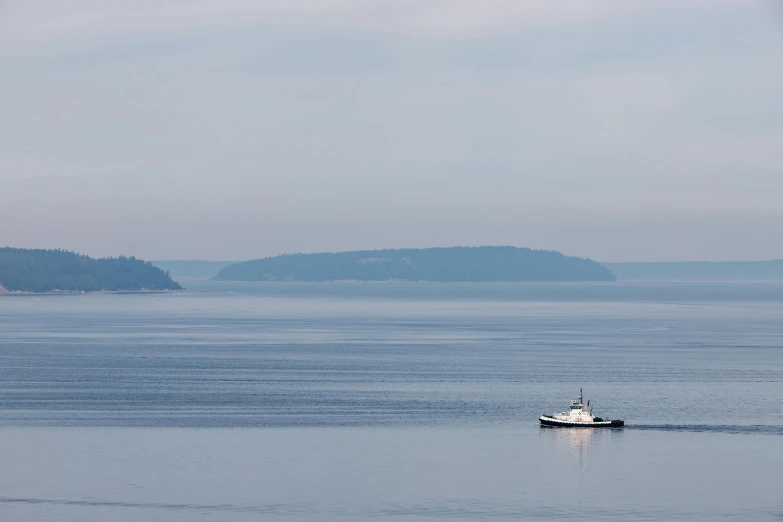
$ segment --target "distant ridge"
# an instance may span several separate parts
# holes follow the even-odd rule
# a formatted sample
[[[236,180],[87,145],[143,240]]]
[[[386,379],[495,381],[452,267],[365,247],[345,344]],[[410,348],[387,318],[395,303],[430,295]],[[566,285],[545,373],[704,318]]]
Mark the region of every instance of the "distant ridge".
[[[170,273],[172,277],[179,279],[183,278],[202,279],[211,279],[223,268],[236,262],[234,261],[214,261],[192,260],[178,260],[156,261],[152,260],[152,265]]]
[[[506,246],[485,246],[481,247],[448,247],[440,248],[372,250],[309,254],[290,254],[233,264],[221,269],[214,279],[241,281],[311,281],[315,282],[348,280],[361,281],[488,282],[511,281],[615,281],[615,276],[607,268],[592,260],[566,256],[558,252]]]
[[[6,293],[20,292],[95,291],[180,290],[181,286],[172,280],[169,274],[136,257],[124,257],[95,259],[88,256],[65,250],[24,249],[4,247],[0,249],[0,294],[5,289]]]
[[[771,261],[720,262],[637,262],[615,263],[601,263],[608,268],[622,281],[755,281],[778,281],[783,280],[783,260],[773,260]]]

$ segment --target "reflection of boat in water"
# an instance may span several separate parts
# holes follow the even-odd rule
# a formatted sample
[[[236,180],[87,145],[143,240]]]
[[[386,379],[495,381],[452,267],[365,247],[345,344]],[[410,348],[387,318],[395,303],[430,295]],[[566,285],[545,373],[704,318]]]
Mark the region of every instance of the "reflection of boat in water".
[[[567,448],[570,452],[578,461],[580,465],[589,457],[590,451],[594,441],[599,436],[597,432],[593,430],[541,430],[547,433],[545,435],[561,449]],[[606,431],[601,433],[608,435]]]
[[[542,426],[553,427],[597,428],[606,427],[620,427],[624,426],[624,420],[611,420],[595,416],[589,408],[589,403],[583,404],[582,390],[580,388],[580,397],[576,400],[572,400],[568,411],[557,413],[550,415],[542,415],[539,419]]]
[[[623,430],[616,430],[606,429],[602,430],[580,429],[551,429],[542,427],[539,431],[540,439],[546,451],[557,459],[556,467],[569,463],[583,470],[587,469],[593,455],[596,451],[600,454],[616,446],[622,439]]]

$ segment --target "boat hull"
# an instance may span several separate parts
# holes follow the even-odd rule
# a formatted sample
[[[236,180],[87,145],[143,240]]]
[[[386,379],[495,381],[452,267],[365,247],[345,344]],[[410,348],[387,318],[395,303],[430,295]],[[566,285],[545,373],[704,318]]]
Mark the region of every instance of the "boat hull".
[[[575,428],[615,428],[624,426],[624,420],[610,420],[598,422],[585,422],[563,421],[552,418],[551,417],[541,416],[539,419],[542,426],[552,427]]]

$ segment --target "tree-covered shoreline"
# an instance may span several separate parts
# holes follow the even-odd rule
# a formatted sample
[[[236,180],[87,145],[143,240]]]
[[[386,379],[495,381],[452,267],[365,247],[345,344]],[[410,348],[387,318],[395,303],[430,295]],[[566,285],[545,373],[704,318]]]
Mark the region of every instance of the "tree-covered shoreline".
[[[233,264],[220,270],[214,280],[255,281],[308,281],[317,282],[349,280],[356,281],[507,282],[518,281],[615,281],[615,274],[593,260],[566,256],[559,252],[504,246],[458,247],[358,251],[310,254],[289,254]]]
[[[16,293],[89,292],[124,292],[161,291],[182,290],[181,286],[171,278],[169,274],[147,262],[133,257],[95,258],[64,250],[26,249],[3,247],[0,251],[0,284],[7,292]]]

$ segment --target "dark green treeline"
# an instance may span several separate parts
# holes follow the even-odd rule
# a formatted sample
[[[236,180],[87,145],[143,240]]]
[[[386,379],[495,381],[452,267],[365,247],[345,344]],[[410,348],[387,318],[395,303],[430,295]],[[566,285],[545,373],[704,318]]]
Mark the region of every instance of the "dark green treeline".
[[[181,286],[172,279],[169,274],[150,264],[134,257],[122,257],[97,259],[64,250],[24,249],[4,247],[0,249],[0,284],[8,291],[47,292],[58,291],[180,290]]]

